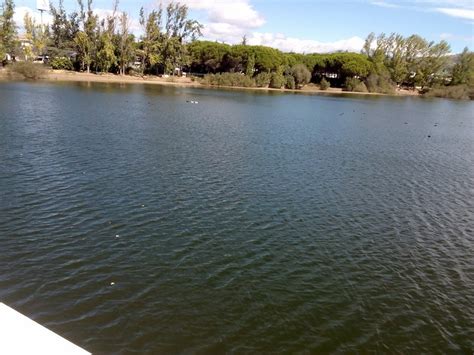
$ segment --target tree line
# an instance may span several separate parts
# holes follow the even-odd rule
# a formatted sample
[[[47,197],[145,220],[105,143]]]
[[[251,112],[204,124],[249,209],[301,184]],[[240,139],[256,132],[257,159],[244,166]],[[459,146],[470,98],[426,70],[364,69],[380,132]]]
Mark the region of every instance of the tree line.
[[[142,7],[138,19],[144,35],[137,39],[131,30],[131,19],[127,13],[118,10],[118,0],[114,0],[111,14],[101,19],[93,10],[93,0],[78,0],[79,11],[67,14],[62,0],[56,5],[50,4],[51,23],[47,25],[38,24],[27,12],[24,18],[24,37],[20,40],[17,35],[17,26],[13,21],[14,7],[13,0],[4,0],[1,8],[0,21],[0,58],[5,58],[7,54],[15,59],[33,60],[36,56],[48,57],[52,68],[92,72],[112,72],[124,75],[132,67],[144,73],[171,73],[177,68],[182,68],[189,64],[186,44],[200,37],[202,25],[198,22],[188,18],[188,6],[172,1],[164,9],[161,5],[158,9],[147,13]]]
[[[14,58],[32,59],[39,55],[47,55],[52,68],[92,72],[145,75],[156,74],[172,74],[185,71],[204,77],[204,82],[211,85],[221,85],[300,88],[311,82],[319,85],[323,89],[340,86],[346,90],[391,93],[397,88],[417,88],[427,91],[431,88],[462,86],[471,92],[474,85],[474,54],[466,48],[460,55],[451,55],[447,41],[431,42],[417,35],[405,37],[399,34],[369,34],[360,53],[341,52],[325,54],[312,54],[286,53],[272,47],[248,45],[245,36],[241,44],[233,45],[209,41],[199,41],[202,25],[197,21],[189,18],[188,7],[177,2],[171,2],[164,8],[160,6],[148,12],[141,8],[139,12],[139,23],[142,35],[137,38],[130,29],[131,23],[129,16],[118,9],[118,0],[114,0],[111,14],[102,19],[93,11],[92,0],[78,0],[78,12],[66,13],[62,0],[56,5],[50,4],[51,23],[44,27],[27,14],[24,19],[24,37],[30,45],[20,45],[17,34],[17,26],[13,21],[14,7],[13,0],[3,0],[0,17],[0,58],[5,58],[7,54]]]

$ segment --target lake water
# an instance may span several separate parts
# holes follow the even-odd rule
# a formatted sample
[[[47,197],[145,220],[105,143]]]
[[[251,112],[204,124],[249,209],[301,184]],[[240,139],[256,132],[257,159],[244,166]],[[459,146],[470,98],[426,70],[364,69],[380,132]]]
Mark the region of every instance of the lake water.
[[[471,353],[474,348],[474,106],[471,102],[382,97],[340,97],[191,89],[155,86],[95,84],[0,83],[0,300],[94,353],[243,353],[308,352]]]

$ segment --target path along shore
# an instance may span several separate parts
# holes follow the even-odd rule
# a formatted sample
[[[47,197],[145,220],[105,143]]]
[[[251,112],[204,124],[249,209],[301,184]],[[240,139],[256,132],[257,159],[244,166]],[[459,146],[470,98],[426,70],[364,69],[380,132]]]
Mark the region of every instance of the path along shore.
[[[204,85],[195,80],[185,77],[172,77],[144,76],[142,77],[136,76],[108,74],[98,74],[59,70],[49,70],[41,81],[60,82],[68,81],[69,82],[88,82],[111,83],[148,84],[165,85],[185,87],[206,88],[220,88],[244,90],[270,91],[285,92],[292,92],[314,94],[371,95],[388,95],[376,93],[352,92],[344,91],[339,88],[330,88],[326,90],[320,90],[318,86],[311,84],[306,86],[299,90],[266,88],[244,87],[212,86]],[[387,96],[416,96],[420,95],[416,91],[404,90],[398,90],[393,94]],[[6,70],[4,69],[0,71],[0,80],[11,80],[11,78]]]

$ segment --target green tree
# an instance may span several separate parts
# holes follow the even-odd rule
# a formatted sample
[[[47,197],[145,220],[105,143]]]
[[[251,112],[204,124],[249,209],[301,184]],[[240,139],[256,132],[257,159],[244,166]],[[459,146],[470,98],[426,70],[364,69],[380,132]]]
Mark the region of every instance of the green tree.
[[[191,58],[191,69],[193,72],[204,73],[215,73],[226,69],[225,66],[224,57],[230,53],[232,47],[229,45],[221,43],[208,41],[195,41],[187,44],[188,51]]]
[[[246,68],[246,63],[249,57],[252,53],[252,48],[249,46],[239,45],[235,45],[230,48],[228,52],[224,54],[221,67],[224,71],[233,72],[243,72]]]
[[[265,72],[264,72],[257,74],[255,77],[255,82],[257,87],[267,87],[270,85],[271,79],[271,73]]]
[[[99,70],[103,72],[108,72],[112,66],[116,65],[117,59],[115,53],[115,47],[112,38],[111,34],[107,31],[100,33],[99,39],[99,43],[97,55],[97,65]]]
[[[245,74],[250,77],[254,77],[253,76],[255,69],[255,57],[253,54],[249,54],[247,59],[246,66]]]
[[[83,0],[78,0],[79,8],[80,8],[79,17],[82,24],[83,30],[76,33],[74,40],[81,65],[81,69],[90,73],[90,69],[94,59],[96,58],[97,50],[97,32],[96,30],[98,22],[98,17],[93,13],[92,6],[92,0],[88,0],[87,9],[84,8]]]
[[[63,0],[59,0],[58,9],[51,2],[50,6],[50,13],[52,17],[51,30],[51,36],[52,44],[58,49],[63,49],[69,44],[70,40],[68,30],[68,21],[66,12],[63,4]]]
[[[129,63],[134,59],[135,53],[133,44],[134,42],[134,37],[130,33],[129,29],[130,25],[130,21],[127,14],[123,11],[119,19],[119,31],[117,37],[118,43],[117,47],[118,51],[118,56],[117,54],[120,75],[124,75]]]
[[[417,35],[412,35],[406,38],[398,34],[392,33],[389,37],[382,33],[376,37],[372,32],[366,39],[362,52],[363,54],[367,55],[372,64],[371,79],[367,84],[370,92],[373,87],[390,87],[390,80],[399,85],[404,84],[415,87],[417,85],[423,87],[432,85],[436,82],[441,80],[446,67],[448,57],[447,56],[450,50],[449,46],[444,40],[438,43],[430,42],[423,38]]]
[[[375,37],[375,33],[371,32],[366,38],[364,43],[363,48],[361,52],[367,56],[368,58],[372,57],[374,51],[373,46],[374,48]]]
[[[297,88],[300,88],[310,82],[311,78],[311,74],[310,72],[304,64],[297,64],[291,68],[291,74],[294,78],[295,82]]]
[[[25,35],[28,40],[32,43],[32,47],[25,47],[26,52],[25,57],[30,58],[34,55],[43,55],[46,47],[49,35],[47,29],[47,27],[36,23],[34,19],[27,12],[24,17],[24,21]]]
[[[408,69],[406,60],[404,55],[405,49],[405,40],[402,35],[392,33],[388,39],[388,48],[389,52],[386,59],[386,65],[390,73],[392,80],[397,84],[401,84],[406,78],[408,73]]]
[[[405,59],[407,67],[407,77],[405,80],[406,84],[412,87],[414,87],[422,81],[422,75],[419,68],[422,61],[426,56],[428,47],[428,42],[420,36],[416,35],[412,35],[405,39]]]
[[[438,81],[442,73],[441,72],[443,68],[446,64],[448,59],[448,54],[450,51],[450,47],[446,41],[442,41],[438,43],[431,42],[427,44],[418,60],[416,70],[415,83],[423,89],[427,86],[431,86]]]
[[[270,88],[274,88],[281,89],[285,84],[285,77],[279,72],[275,72],[271,74],[271,77],[269,85]]]
[[[161,60],[161,54],[163,37],[161,30],[162,9],[160,5],[159,11],[153,10],[147,16],[145,13],[143,7],[140,10],[140,24],[142,27],[144,33],[141,40],[140,54],[142,65],[142,75],[146,69],[150,70],[154,66]]]
[[[14,55],[16,38],[16,26],[13,19],[14,11],[14,5],[13,0],[6,0],[1,4],[0,23],[0,62],[4,60],[6,54]]]
[[[90,39],[84,31],[79,31],[74,38],[74,42],[76,46],[78,53],[78,57],[80,61],[81,70],[87,70],[88,74],[90,71],[90,66],[92,62],[92,44]]]
[[[259,72],[269,72],[277,70],[278,67],[284,63],[284,57],[282,53],[277,49],[269,47],[263,46],[246,46],[250,50],[254,52],[255,58],[255,69]]]
[[[117,59],[115,52],[115,46],[113,40],[114,35],[116,26],[116,15],[118,4],[116,0],[113,7],[112,15],[107,16],[106,20],[102,21],[99,29],[98,40],[97,63],[96,65],[97,69],[103,72],[108,72],[112,66],[116,65]]]
[[[295,89],[296,85],[295,80],[295,78],[291,75],[288,74],[284,76],[285,80],[285,88],[288,89]]]
[[[459,56],[456,63],[452,69],[452,76],[451,85],[455,85],[466,84],[470,86],[474,86],[474,53],[472,52],[466,47],[463,51]]]
[[[322,90],[326,90],[330,87],[330,83],[324,78],[323,78],[320,83],[320,89]]]
[[[194,20],[188,19],[188,7],[179,3],[171,2],[166,9],[165,33],[162,49],[162,57],[165,73],[174,73],[174,69],[179,68],[181,72],[181,68],[189,62],[189,57],[185,43],[188,41],[194,41],[197,37],[201,36],[202,25],[198,21]]]
[[[346,91],[357,92],[367,92],[368,90],[365,84],[360,80],[356,78],[351,77],[347,77],[345,82],[344,87]]]

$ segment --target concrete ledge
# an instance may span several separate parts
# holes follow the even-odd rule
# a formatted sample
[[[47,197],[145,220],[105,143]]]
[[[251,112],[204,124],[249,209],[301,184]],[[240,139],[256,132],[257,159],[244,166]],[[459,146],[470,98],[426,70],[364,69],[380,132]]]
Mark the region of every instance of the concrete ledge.
[[[85,355],[90,353],[72,343],[4,304],[0,302],[0,354],[9,355],[39,354],[58,355]]]

